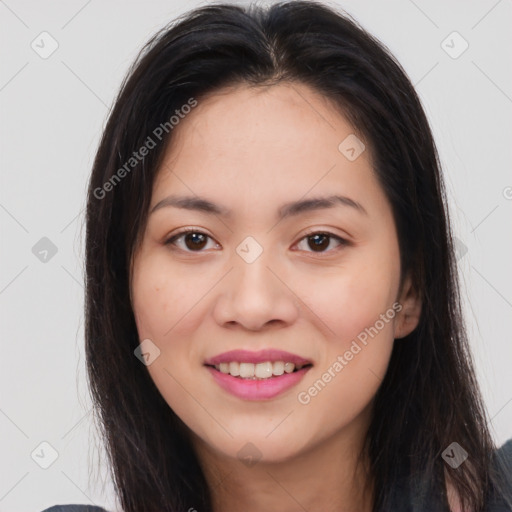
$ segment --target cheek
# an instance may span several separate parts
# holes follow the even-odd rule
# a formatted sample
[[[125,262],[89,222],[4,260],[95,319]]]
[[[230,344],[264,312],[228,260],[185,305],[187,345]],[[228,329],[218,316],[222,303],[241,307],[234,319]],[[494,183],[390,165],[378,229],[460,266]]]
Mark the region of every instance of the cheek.
[[[379,262],[360,253],[357,260],[322,280],[308,293],[306,284],[303,285],[303,293],[310,308],[318,316],[317,327],[324,326],[325,339],[320,362],[309,374],[302,385],[297,398],[304,408],[322,422],[317,428],[335,427],[350,421],[370,402],[380,386],[388,365],[394,342],[394,324],[398,306],[395,302],[399,277],[399,268],[392,256],[386,261],[381,258]]]
[[[313,314],[311,318],[316,318],[316,324],[323,332],[330,345],[337,350],[342,350],[356,337],[367,328],[375,324],[381,315],[391,310],[388,316],[395,316],[392,306],[396,296],[398,281],[398,270],[389,266],[378,267],[377,263],[366,264],[361,257],[357,264],[349,264],[328,274],[317,276],[313,280],[309,279],[297,280],[295,290]],[[379,329],[389,334],[393,323],[388,321],[384,327],[379,321]]]
[[[182,329],[187,323],[187,315],[194,307],[208,288],[207,283],[198,273],[185,275],[170,267],[168,261],[164,256],[157,254],[140,258],[135,266],[132,284],[133,307],[140,339],[148,338],[162,341],[172,337],[175,331]]]
[[[330,281],[329,285],[324,287],[324,294],[318,293],[309,297],[308,305],[318,317],[317,326],[325,331],[325,340],[321,363],[325,367],[329,367],[336,361],[338,356],[346,354],[347,366],[351,370],[343,372],[358,382],[368,374],[368,370],[361,372],[360,368],[372,368],[381,376],[388,361],[393,342],[393,329],[396,312],[393,306],[393,296],[391,283],[379,288],[375,286],[367,286],[364,280],[351,276]]]
[[[152,254],[141,257],[134,266],[132,285],[133,306],[139,338],[140,340],[149,339],[159,348],[161,354],[146,368],[152,380],[169,406],[188,426],[200,432],[211,420],[191,397],[201,396],[202,389],[196,385],[196,380],[190,377],[198,370],[190,364],[197,361],[200,356],[197,346],[190,342],[190,336],[197,326],[194,319],[200,313],[201,299],[212,285],[198,272],[184,274],[176,270],[163,255]]]

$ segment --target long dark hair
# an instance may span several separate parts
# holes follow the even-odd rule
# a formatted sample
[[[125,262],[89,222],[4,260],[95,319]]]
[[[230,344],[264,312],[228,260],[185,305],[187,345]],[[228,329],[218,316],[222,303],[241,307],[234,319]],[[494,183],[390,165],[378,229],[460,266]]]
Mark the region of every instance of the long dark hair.
[[[346,15],[317,2],[291,1],[265,7],[213,4],[191,11],[160,31],[143,48],[124,81],[111,112],[98,149],[89,183],[86,225],[86,280],[85,331],[88,378],[96,415],[106,446],[117,493],[125,512],[201,510],[211,512],[211,494],[188,437],[187,428],[166,403],[133,350],[140,344],[130,300],[130,263],[145,228],[154,180],[167,145],[173,136],[172,114],[225,86],[241,84],[251,87],[289,82],[305,83],[332,101],[371,146],[375,171],[392,207],[399,238],[402,277],[409,272],[423,304],[419,326],[405,339],[396,340],[387,372],[375,398],[372,419],[365,443],[374,484],[374,510],[391,510],[394,490],[419,481],[428,492],[444,492],[444,478],[448,475],[463,505],[479,511],[497,480],[490,467],[494,447],[473,368],[461,312],[456,262],[439,162],[428,121],[409,78],[387,49]],[[470,456],[469,462],[454,470],[443,461],[442,452],[455,440]],[[156,144],[141,157],[140,148],[150,145],[148,137]]]

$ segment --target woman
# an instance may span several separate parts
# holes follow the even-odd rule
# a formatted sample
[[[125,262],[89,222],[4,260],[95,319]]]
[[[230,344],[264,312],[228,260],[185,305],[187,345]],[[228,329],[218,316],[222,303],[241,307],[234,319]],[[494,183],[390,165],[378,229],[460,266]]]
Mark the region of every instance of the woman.
[[[512,442],[496,452],[476,380],[462,319],[452,237],[436,149],[421,103],[403,70],[383,46],[348,17],[318,3],[295,1],[263,8],[213,4],[191,12],[152,38],[132,67],[113,108],[96,157],[89,186],[86,245],[86,352],[91,390],[105,438],[119,500],[124,511],[384,511],[511,511]]]

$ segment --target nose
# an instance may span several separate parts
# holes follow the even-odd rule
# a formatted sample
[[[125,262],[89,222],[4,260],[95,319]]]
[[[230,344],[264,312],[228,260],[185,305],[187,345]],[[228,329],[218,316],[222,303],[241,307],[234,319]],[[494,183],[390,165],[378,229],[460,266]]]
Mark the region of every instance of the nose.
[[[252,263],[246,262],[236,254],[232,260],[234,268],[220,284],[218,299],[215,306],[214,315],[216,322],[221,326],[231,328],[237,327],[251,331],[258,331],[270,328],[283,327],[292,324],[297,318],[299,311],[299,301],[292,288],[289,277],[283,272],[275,261],[270,262],[267,254],[271,251],[265,251]]]

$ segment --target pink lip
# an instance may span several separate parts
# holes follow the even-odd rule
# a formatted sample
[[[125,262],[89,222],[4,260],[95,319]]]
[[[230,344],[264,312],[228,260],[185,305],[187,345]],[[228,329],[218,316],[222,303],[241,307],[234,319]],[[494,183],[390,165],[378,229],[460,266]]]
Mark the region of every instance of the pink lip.
[[[249,400],[266,400],[271,399],[282,393],[297,384],[304,376],[312,366],[305,367],[295,372],[260,380],[243,379],[238,377],[234,377],[229,374],[224,374],[213,367],[209,366],[207,368],[221,388],[242,399]],[[268,358],[257,362],[264,362],[269,360]],[[230,359],[230,361],[240,361],[240,359]],[[249,362],[244,360],[243,362]]]
[[[206,360],[205,365],[213,366],[222,363],[228,363],[233,361],[251,363],[273,362],[280,361],[293,363],[297,366],[300,365],[311,364],[311,361],[294,354],[279,350],[268,349],[255,352],[244,350],[234,350],[223,353]]]

